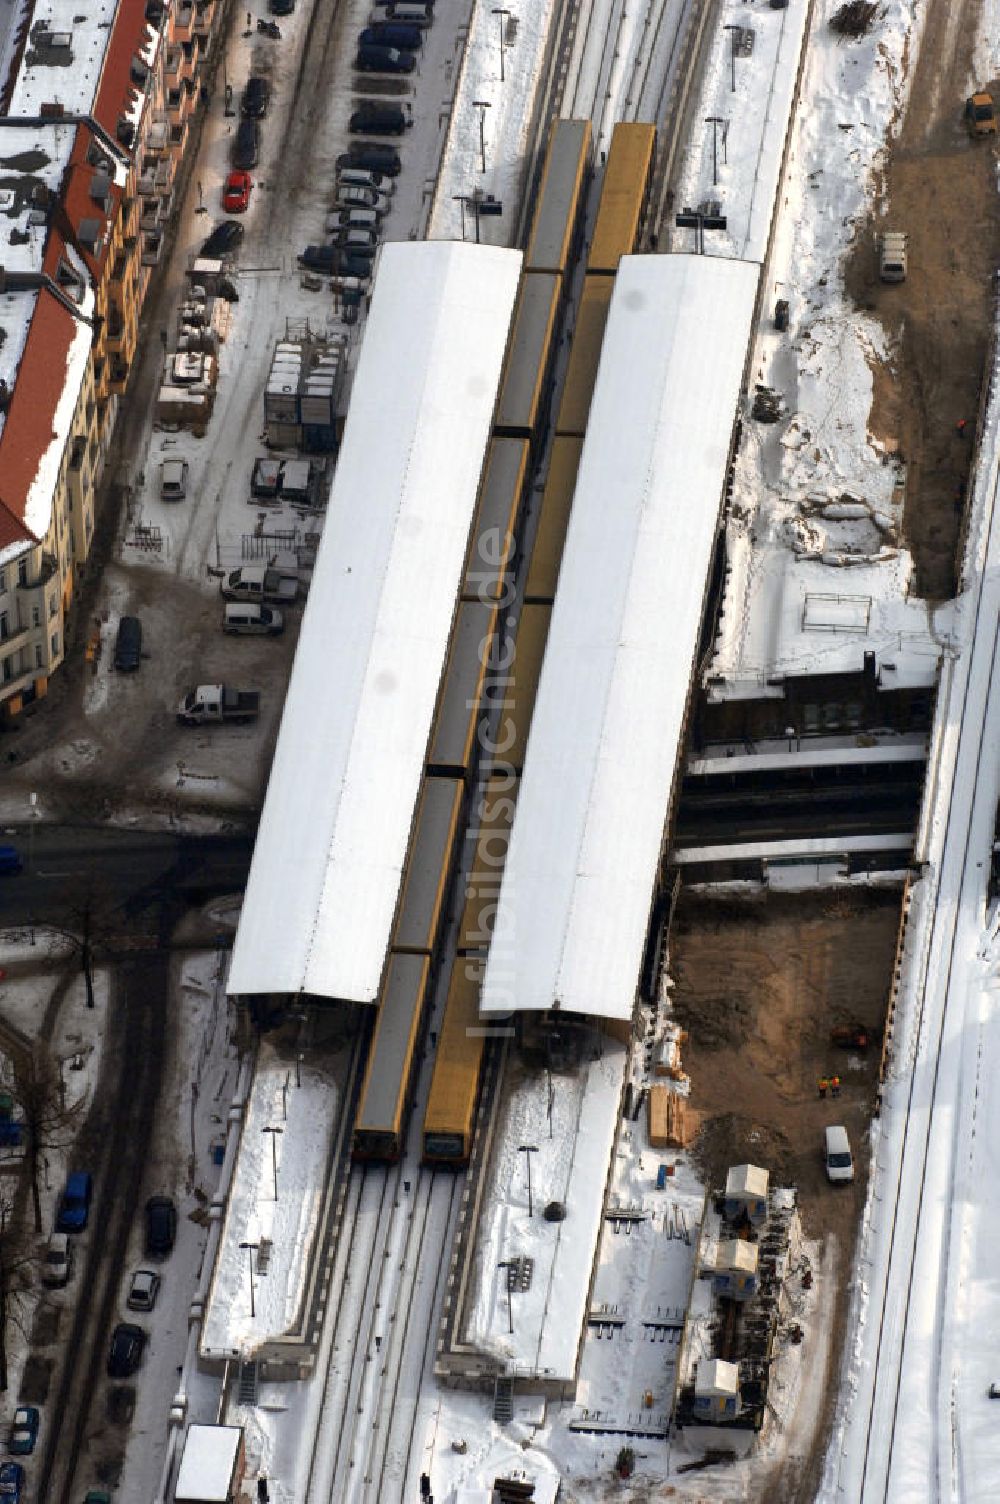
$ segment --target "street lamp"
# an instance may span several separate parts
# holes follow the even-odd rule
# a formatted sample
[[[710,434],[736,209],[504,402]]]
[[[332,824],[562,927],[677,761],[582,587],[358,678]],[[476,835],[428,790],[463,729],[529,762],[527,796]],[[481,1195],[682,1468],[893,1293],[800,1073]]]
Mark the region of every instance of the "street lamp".
[[[723,29],[731,33],[731,91],[736,92],[736,56],[743,29],[741,25],[731,23],[724,25]]]
[[[262,1129],[262,1133],[271,1135],[274,1199],[276,1203],[278,1199],[277,1169],[276,1154],[276,1138],[284,1131],[279,1127],[264,1126]]]
[[[529,1218],[533,1217],[532,1191],[531,1170],[531,1155],[538,1152],[538,1146],[527,1144],[521,1144],[519,1148],[518,1152],[525,1154],[527,1170],[527,1180],[529,1211]]]
[[[485,138],[485,124],[486,112],[491,106],[489,102],[478,100],[473,100],[473,106],[480,110],[480,142],[481,170],[485,175],[486,169]]]
[[[712,124],[713,128],[713,186],[717,186],[718,181],[717,166],[717,155],[718,127],[727,123],[723,117],[715,115],[705,117],[706,123]],[[726,132],[723,130],[723,144],[725,149]]]
[[[500,1261],[497,1266],[498,1269],[505,1271],[505,1276],[507,1287],[509,1334],[513,1335],[514,1331],[512,1313],[512,1282],[511,1271],[515,1266],[512,1261]]]
[[[253,1259],[253,1253],[259,1249],[259,1244],[255,1242],[243,1241],[239,1244],[240,1249],[248,1252],[249,1285],[250,1289],[250,1311],[251,1319],[255,1318],[255,1305]]]
[[[29,793],[29,799],[31,818],[29,822],[28,834],[29,840],[28,867],[29,879],[34,877],[34,838],[35,822],[38,817],[38,793],[33,791]],[[35,946],[34,910],[34,900],[32,900],[31,911],[32,917],[29,929],[30,939],[30,945]]]
[[[509,9],[502,7],[492,7],[492,13],[498,16],[500,28],[500,80],[502,84],[505,80],[505,69],[504,65],[505,51],[505,18],[509,18],[511,14]]]

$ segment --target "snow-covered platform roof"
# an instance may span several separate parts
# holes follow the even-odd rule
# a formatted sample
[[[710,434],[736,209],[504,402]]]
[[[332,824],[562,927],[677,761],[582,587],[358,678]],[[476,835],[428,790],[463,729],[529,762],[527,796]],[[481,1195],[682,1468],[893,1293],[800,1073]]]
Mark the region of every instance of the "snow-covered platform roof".
[[[444,242],[384,245],[315,570],[301,630],[232,961],[229,986],[234,994],[298,991],[368,1003],[378,995],[420,783],[422,768],[461,579],[521,265],[520,252]]]
[[[483,991],[483,1011],[559,1009],[622,1019],[631,1016],[699,634],[758,279],[757,266],[698,256],[623,257],[617,277],[581,460],[494,932],[505,937],[503,955],[489,958]]]
[[[485,1177],[482,1207],[476,1228],[473,1266],[478,1277],[471,1281],[462,1340],[517,1374],[570,1383],[576,1376],[595,1260],[603,1222],[606,1185],[620,1111],[628,1053],[620,1042],[606,1037],[575,1069],[548,1077],[545,1071],[511,1064],[502,1083],[502,1103]],[[527,1287],[508,1290],[510,1261],[531,1259],[533,1269]],[[565,1221],[547,1221],[543,1210],[553,1201],[565,1207]],[[527,1184],[529,1156],[532,1189],[530,1217]]]

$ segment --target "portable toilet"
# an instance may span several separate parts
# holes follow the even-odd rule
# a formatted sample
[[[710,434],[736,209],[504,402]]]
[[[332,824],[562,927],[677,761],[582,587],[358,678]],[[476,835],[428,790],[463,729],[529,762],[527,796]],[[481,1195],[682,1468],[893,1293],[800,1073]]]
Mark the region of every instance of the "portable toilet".
[[[747,1300],[757,1293],[758,1281],[758,1246],[741,1239],[722,1240],[717,1247],[715,1264],[712,1274],[713,1296],[738,1300]]]
[[[737,1365],[718,1359],[699,1362],[695,1381],[693,1407],[696,1418],[701,1421],[714,1424],[721,1424],[736,1418],[739,1402],[739,1381]]]
[[[727,1220],[736,1221],[745,1217],[752,1225],[758,1225],[766,1221],[769,1175],[768,1170],[749,1164],[729,1168],[727,1175],[724,1202],[724,1214]]]

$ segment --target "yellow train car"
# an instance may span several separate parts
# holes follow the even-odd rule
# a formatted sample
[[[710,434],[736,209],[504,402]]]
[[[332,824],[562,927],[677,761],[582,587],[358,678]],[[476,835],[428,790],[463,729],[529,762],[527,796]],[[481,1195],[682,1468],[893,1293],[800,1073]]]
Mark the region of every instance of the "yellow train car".
[[[495,434],[533,439],[540,438],[547,406],[551,367],[562,297],[562,279],[557,273],[529,272],[523,275],[514,315],[494,424]]]
[[[468,600],[498,600],[505,594],[516,553],[518,522],[528,469],[529,444],[526,439],[494,437],[489,444],[486,468],[472,531],[462,590],[462,598]]]
[[[542,496],[540,512],[525,585],[525,601],[550,603],[554,600],[583,442],[581,437],[556,435],[551,446],[549,468]]]
[[[411,843],[405,869],[400,902],[392,942],[393,951],[432,954],[436,946],[451,876],[465,788],[462,779],[424,778]]]
[[[614,275],[621,257],[634,252],[647,201],[655,153],[656,131],[654,125],[638,123],[619,123],[614,129],[602,186],[597,216],[587,262],[587,272]]]
[[[477,734],[482,714],[482,700],[492,646],[497,610],[494,602],[464,601],[460,603],[453,631],[450,652],[438,701],[427,764],[432,773],[447,775],[464,775],[472,769],[477,755]]]
[[[390,957],[378,1005],[378,1014],[364,1078],[352,1143],[354,1159],[393,1161],[401,1156],[430,972],[430,960],[427,955],[392,953]]]
[[[428,1165],[448,1165],[459,1168],[467,1164],[470,1155],[487,1033],[479,1018],[478,1005],[483,963],[478,958],[458,956],[455,961],[450,980],[423,1126],[422,1159]]]
[[[505,697],[509,704],[504,718],[510,722],[512,738],[507,746],[508,737],[498,738],[505,746],[501,759],[520,773],[523,769],[531,720],[535,702],[553,607],[547,603],[526,602],[522,608],[517,628],[509,688]]]
[[[584,436],[594,389],[610,302],[614,286],[614,279],[601,275],[585,277],[574,330],[555,430],[557,435]]]
[[[485,951],[490,943],[518,791],[513,772],[505,774],[495,774],[485,782],[469,821],[468,838],[475,841],[475,850],[467,879],[465,901],[460,920],[457,946],[458,952]]]
[[[574,259],[592,164],[592,134],[590,120],[561,119],[554,122],[550,133],[534,216],[524,260],[524,270],[553,272],[564,275]]]

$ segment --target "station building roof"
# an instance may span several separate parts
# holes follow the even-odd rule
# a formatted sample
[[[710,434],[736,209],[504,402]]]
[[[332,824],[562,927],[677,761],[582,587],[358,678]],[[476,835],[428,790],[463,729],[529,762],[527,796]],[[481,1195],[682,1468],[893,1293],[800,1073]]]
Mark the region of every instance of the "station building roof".
[[[451,633],[519,277],[520,252],[444,242],[384,245],[284,711],[232,959],[228,989],[237,994],[300,992],[360,1002],[375,1002],[383,972],[438,691]]]
[[[747,356],[759,267],[700,255],[623,257],[617,276],[584,443],[483,989],[483,1012],[560,1009],[606,1017],[631,1017],[701,627],[733,429]]]

